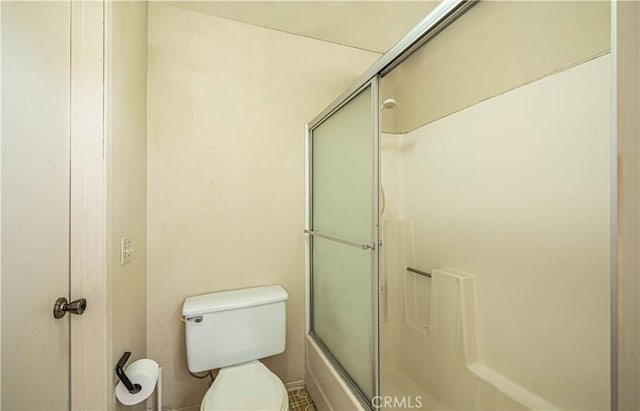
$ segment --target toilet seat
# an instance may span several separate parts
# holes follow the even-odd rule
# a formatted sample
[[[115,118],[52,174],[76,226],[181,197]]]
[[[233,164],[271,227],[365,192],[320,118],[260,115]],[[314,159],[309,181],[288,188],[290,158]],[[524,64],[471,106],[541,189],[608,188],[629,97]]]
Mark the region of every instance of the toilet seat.
[[[282,381],[259,361],[252,361],[243,364],[222,368],[211,386],[206,393],[201,405],[201,411],[251,410],[256,411],[288,411],[288,397],[286,389]]]

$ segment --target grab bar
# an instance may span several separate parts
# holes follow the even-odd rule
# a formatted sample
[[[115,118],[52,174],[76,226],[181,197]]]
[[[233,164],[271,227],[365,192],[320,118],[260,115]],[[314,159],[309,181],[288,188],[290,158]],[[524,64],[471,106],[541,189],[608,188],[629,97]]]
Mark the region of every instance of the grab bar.
[[[410,267],[406,267],[406,270],[414,273],[420,275],[430,278],[432,277],[432,274],[428,272],[420,270]]]

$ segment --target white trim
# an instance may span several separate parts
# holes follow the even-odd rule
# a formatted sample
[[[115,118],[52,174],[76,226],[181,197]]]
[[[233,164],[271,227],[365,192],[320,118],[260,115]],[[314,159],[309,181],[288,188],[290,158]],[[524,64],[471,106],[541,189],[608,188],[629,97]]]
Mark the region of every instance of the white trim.
[[[304,380],[299,380],[295,381],[292,381],[284,384],[287,391],[287,392],[291,392],[300,390],[305,388],[305,384]]]
[[[106,245],[106,166],[104,152],[104,1],[72,1],[71,14],[71,179],[71,255],[70,294],[72,298],[83,297],[88,301],[86,314],[71,318],[71,410],[107,409],[110,381],[110,368],[107,363],[107,294]]]
[[[611,371],[610,384],[610,406],[612,411],[618,411],[618,346],[619,342],[618,287],[618,178],[618,136],[617,83],[617,61],[618,57],[617,42],[617,0],[612,0],[611,5],[611,79],[611,146],[610,207],[610,367]]]
[[[199,411],[201,408],[201,404],[199,403],[197,404],[190,405],[183,407],[174,409],[170,409],[170,410],[171,411]],[[165,410],[169,410],[168,408],[165,408]]]
[[[1,51],[2,37],[2,8],[0,4],[0,113],[3,113],[2,112],[2,55]],[[2,186],[1,182],[2,180],[1,176],[2,164],[2,156],[0,155],[0,227],[2,227]],[[0,279],[2,278],[2,251],[2,237],[0,234]],[[0,115],[0,152],[1,154],[2,142],[2,118],[1,114]],[[0,355],[2,352],[1,341],[2,341],[1,334],[1,320],[0,321]],[[1,319],[1,284],[0,280],[0,319]],[[0,404],[0,409],[2,409],[2,395],[0,395]],[[1,372],[0,375],[0,394],[2,393],[1,384]],[[1,358],[1,354],[0,357],[0,370],[2,369]]]

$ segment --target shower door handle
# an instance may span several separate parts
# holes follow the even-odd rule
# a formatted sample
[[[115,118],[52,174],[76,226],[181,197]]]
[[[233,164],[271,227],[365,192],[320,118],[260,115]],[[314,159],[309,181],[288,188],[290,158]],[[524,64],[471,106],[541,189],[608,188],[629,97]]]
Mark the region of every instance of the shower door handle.
[[[53,314],[54,318],[59,319],[64,317],[67,312],[77,315],[82,315],[86,309],[87,304],[86,299],[82,298],[70,302],[64,297],[62,297],[57,299],[54,305]]]

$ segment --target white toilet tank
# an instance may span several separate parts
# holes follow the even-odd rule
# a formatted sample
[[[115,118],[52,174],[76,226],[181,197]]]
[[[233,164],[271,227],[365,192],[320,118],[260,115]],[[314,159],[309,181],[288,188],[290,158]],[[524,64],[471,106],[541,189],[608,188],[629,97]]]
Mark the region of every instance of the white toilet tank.
[[[190,297],[184,301],[182,313],[185,319],[186,345],[188,367],[191,372],[200,372],[242,363],[281,353],[285,350],[286,324],[285,302],[288,296],[285,290],[279,285],[219,292]]]

